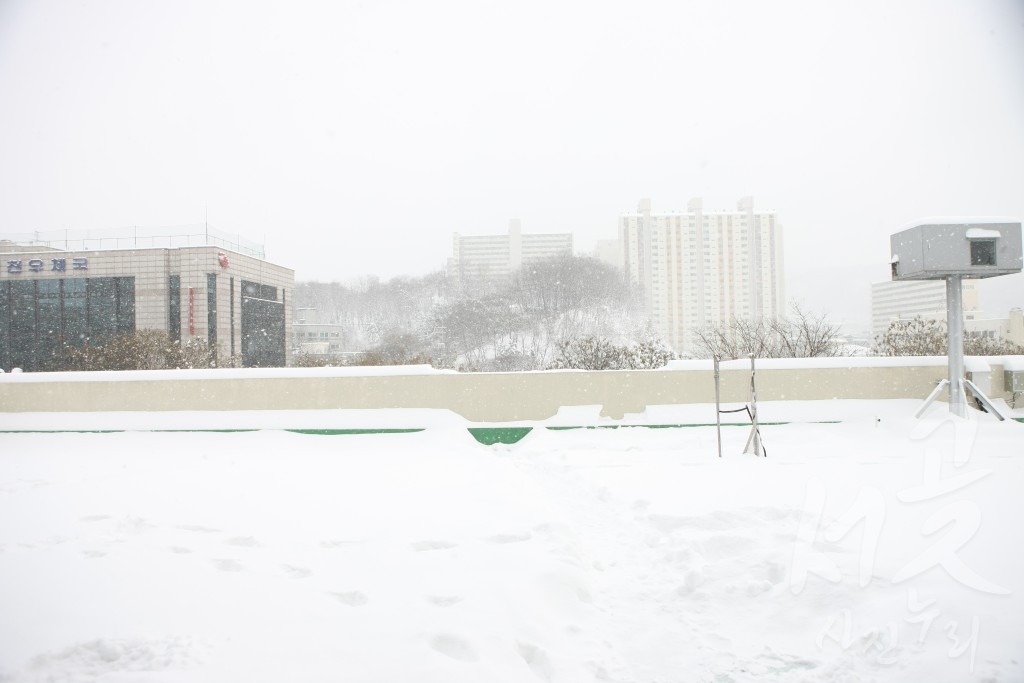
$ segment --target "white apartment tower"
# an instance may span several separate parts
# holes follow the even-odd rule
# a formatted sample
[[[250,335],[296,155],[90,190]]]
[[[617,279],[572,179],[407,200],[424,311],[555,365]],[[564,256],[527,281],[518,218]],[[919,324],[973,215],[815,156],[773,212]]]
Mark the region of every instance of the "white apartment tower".
[[[522,234],[520,220],[512,219],[507,235],[464,236],[458,233],[453,233],[453,255],[448,264],[448,272],[463,288],[487,289],[507,282],[509,276],[525,264],[560,256],[571,256],[573,252],[573,235],[569,233],[543,234]]]
[[[619,232],[624,269],[631,281],[641,286],[646,310],[656,328],[676,351],[684,352],[691,348],[693,331],[735,318],[749,320],[784,315],[783,252],[782,230],[774,211],[754,211],[752,197],[739,199],[736,211],[705,211],[700,198],[691,199],[685,213],[652,213],[649,199],[641,200],[636,213],[620,217]]]

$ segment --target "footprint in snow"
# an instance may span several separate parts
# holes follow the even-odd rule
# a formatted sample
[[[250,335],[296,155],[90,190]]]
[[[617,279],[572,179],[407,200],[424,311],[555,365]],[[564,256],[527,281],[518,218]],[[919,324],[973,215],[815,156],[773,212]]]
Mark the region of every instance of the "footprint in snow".
[[[215,533],[220,532],[220,529],[198,525],[186,524],[188,525],[178,525],[176,528],[187,531],[201,533]]]
[[[430,647],[439,653],[456,660],[466,662],[474,662],[478,661],[479,657],[476,650],[470,642],[458,636],[450,634],[436,634],[429,639]]]
[[[97,514],[95,515],[88,515],[80,517],[79,520],[83,522],[98,522],[108,520],[112,518],[108,515]]]
[[[224,544],[239,547],[257,547],[261,544],[253,537],[247,536],[245,537],[233,537],[225,540]]]
[[[448,549],[458,547],[456,543],[447,541],[431,540],[424,540],[412,544],[413,549],[418,552]]]
[[[222,571],[237,572],[242,570],[243,566],[235,560],[229,559],[218,559],[214,560],[215,566]]]
[[[460,602],[464,599],[459,596],[427,596],[425,600],[431,604],[438,607],[450,607]]]
[[[358,607],[367,604],[369,600],[367,595],[361,591],[338,592],[334,592],[328,593],[340,602],[351,607]]]
[[[515,543],[524,542],[530,540],[533,536],[529,533],[525,533],[523,534],[498,534],[490,537],[486,540],[492,543],[501,544]]]
[[[288,577],[294,579],[301,579],[310,577],[313,573],[311,569],[303,567],[299,567],[285,564],[282,567]]]
[[[517,651],[530,668],[533,673],[542,681],[551,681],[553,677],[553,666],[550,659],[545,650],[533,644],[521,642],[517,644]]]

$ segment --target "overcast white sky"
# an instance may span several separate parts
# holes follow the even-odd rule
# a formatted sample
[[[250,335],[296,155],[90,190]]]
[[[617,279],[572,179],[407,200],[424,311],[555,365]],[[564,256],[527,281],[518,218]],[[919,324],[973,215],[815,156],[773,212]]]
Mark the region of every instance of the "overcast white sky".
[[[269,259],[294,268],[298,279],[347,280],[366,275],[418,274],[441,268],[451,249],[451,233],[500,233],[517,216],[526,232],[574,232],[579,251],[615,234],[616,217],[649,195],[655,210],[684,209],[688,198],[703,195],[706,208],[732,208],[740,196],[752,194],[758,207],[776,209],[785,228],[788,295],[851,324],[867,323],[870,282],[886,279],[889,234],[917,217],[944,214],[1024,215],[1024,0],[858,0],[854,2],[731,0],[645,2],[453,1],[294,2],[109,0],[101,1],[0,0],[0,232],[201,223],[208,208],[210,225],[266,242]],[[1024,275],[990,280],[982,294],[985,308],[996,314],[1024,304]]]

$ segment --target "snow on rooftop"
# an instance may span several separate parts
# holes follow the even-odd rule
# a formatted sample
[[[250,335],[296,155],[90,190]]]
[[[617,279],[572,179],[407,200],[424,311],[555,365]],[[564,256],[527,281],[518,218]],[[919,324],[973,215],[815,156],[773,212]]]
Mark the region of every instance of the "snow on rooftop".
[[[966,231],[966,236],[968,239],[991,238],[997,238],[1001,237],[1001,232],[997,230],[986,229],[982,228],[971,228]]]
[[[925,225],[957,225],[980,224],[1003,224],[1007,223],[1014,224],[1020,224],[1021,220],[1017,218],[1002,216],[931,216],[917,219],[904,225],[897,230],[900,231]]]
[[[1022,425],[948,418],[938,405],[924,422],[910,418],[913,401],[864,401],[861,416],[845,424],[763,425],[768,458],[742,456],[747,428],[724,427],[725,458],[715,457],[715,428],[535,431],[517,445],[487,448],[453,432],[331,437],[265,431],[250,433],[1,434],[0,497],[0,678],[11,683],[46,681],[416,681],[420,683],[719,680],[753,681],[1017,681],[1024,677],[1024,559],[1017,526],[1024,515]],[[937,518],[952,525],[941,533],[972,535],[942,556],[942,535],[928,535]],[[955,437],[970,445],[952,470]]]

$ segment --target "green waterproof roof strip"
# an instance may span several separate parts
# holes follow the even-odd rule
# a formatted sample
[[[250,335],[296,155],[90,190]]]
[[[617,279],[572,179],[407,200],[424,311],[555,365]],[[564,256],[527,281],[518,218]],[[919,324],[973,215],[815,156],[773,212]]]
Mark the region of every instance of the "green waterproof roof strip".
[[[470,427],[466,429],[480,443],[488,446],[496,444],[515,444],[532,431],[535,427]],[[0,433],[13,434],[104,433],[123,433],[131,431],[161,433],[240,433],[265,431],[260,429],[248,428],[244,429],[196,429],[132,430],[94,430],[78,429],[56,430],[0,430]],[[279,430],[298,434],[331,436],[342,435],[395,434],[423,432],[426,428],[379,428],[377,429],[287,429]],[[545,429],[552,431],[641,428],[646,429],[664,429],[714,427],[716,423],[679,423],[671,424],[621,425],[617,424],[566,426],[544,426]],[[749,427],[751,423],[722,423],[722,427]],[[840,424],[841,420],[808,422],[802,424]],[[776,426],[792,424],[791,422],[760,422],[764,426]],[[1024,418],[1014,416],[1013,421],[1024,424]]]
[[[468,430],[477,441],[485,445],[493,445],[497,443],[506,444],[511,444],[516,443],[532,431],[533,427],[500,427],[486,428],[468,428]]]

